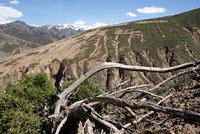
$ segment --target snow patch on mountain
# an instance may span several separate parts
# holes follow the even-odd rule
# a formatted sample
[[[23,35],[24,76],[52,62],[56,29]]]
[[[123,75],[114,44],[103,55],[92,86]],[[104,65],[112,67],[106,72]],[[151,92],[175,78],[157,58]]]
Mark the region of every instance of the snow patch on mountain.
[[[45,25],[48,27],[48,31],[49,30],[53,28],[60,30],[69,29],[77,30],[81,30],[82,31],[91,29],[103,26],[104,26],[108,25],[105,23],[97,22],[91,25],[87,25],[86,22],[82,21],[83,20],[80,20],[76,21],[72,23],[63,24],[53,25]]]

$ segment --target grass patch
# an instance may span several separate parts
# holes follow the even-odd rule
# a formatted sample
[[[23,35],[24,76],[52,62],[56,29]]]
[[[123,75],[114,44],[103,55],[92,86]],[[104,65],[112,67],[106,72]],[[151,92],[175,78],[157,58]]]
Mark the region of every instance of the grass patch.
[[[101,57],[106,54],[106,44],[104,44],[104,36],[101,36],[100,39],[100,41],[98,45],[100,46],[100,52],[97,57]]]
[[[152,57],[158,57],[157,56],[157,54],[156,49],[163,46],[167,46],[171,48],[175,48],[177,44],[182,44],[183,41],[187,42],[191,44],[193,44],[192,38],[187,32],[183,30],[183,28],[173,23],[163,23],[155,24],[157,23],[152,23],[150,24],[137,24],[135,28],[143,33],[144,39],[142,43],[141,41],[141,37],[139,36],[135,36],[134,40],[133,38],[132,41],[131,48],[136,52],[140,52],[146,49],[147,49],[154,52],[152,52]],[[165,37],[162,36],[164,35]],[[155,53],[155,56],[154,55]]]
[[[115,33],[115,29],[116,31],[115,27],[110,27],[112,28],[108,28],[106,34],[108,37],[113,37],[114,39]]]
[[[109,41],[108,39],[106,43],[107,45],[108,55],[110,55],[113,59],[114,57],[113,61],[114,60],[118,59],[116,57],[115,45],[114,47],[113,42],[110,38]]]
[[[120,34],[119,37],[119,41],[120,41],[119,45],[119,49],[121,49],[121,52],[126,54],[127,53],[131,51],[130,48],[128,41],[128,39],[130,35],[131,34]]]
[[[80,54],[76,55],[76,58],[79,60],[87,58],[90,58],[90,54],[96,49],[96,47],[95,43],[97,43],[97,41],[99,37],[100,36],[94,35],[92,36],[86,40],[87,44],[87,45],[88,46],[84,45],[79,49],[83,50],[83,53],[78,53]]]
[[[95,52],[93,51],[97,48],[96,47],[94,44],[90,44],[89,47],[88,45],[86,50],[85,50],[83,58],[90,58],[90,54],[93,52]]]
[[[180,24],[181,24],[185,27],[186,26],[193,26],[200,27],[200,13],[199,15],[200,9],[196,9],[189,12],[187,12],[177,15],[173,16],[172,18],[177,22]]]
[[[191,58],[188,54],[188,52],[186,52],[183,48],[179,48],[181,49],[175,50],[175,52],[174,52],[177,58],[180,63],[185,63],[186,62],[193,61],[194,60],[192,56]]]

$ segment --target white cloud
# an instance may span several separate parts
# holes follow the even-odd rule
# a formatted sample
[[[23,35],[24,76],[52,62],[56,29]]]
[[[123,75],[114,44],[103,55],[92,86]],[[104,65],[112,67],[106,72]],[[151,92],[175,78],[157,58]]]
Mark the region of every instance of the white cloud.
[[[136,17],[137,15],[136,14],[131,12],[127,12],[126,15],[130,17]]]
[[[85,30],[91,29],[103,26],[106,26],[108,24],[100,22],[95,22],[95,23],[91,25],[87,25],[85,21],[79,20],[76,21],[70,24],[64,24],[67,25],[71,25],[78,29],[83,28]]]
[[[146,7],[137,9],[138,12],[147,14],[156,13],[163,13],[167,10],[166,9],[162,7],[157,7],[153,6],[151,7]]]
[[[19,3],[19,1],[17,0],[10,0],[9,3],[11,4],[18,5]]]
[[[108,25],[105,23],[99,22],[98,22],[94,23],[94,24],[90,26],[89,25],[90,29],[93,28],[104,26]]]
[[[14,18],[19,18],[23,16],[23,13],[11,7],[5,6],[0,6],[0,24],[11,22],[11,19]]]
[[[86,22],[85,22],[81,20],[78,20],[73,23],[75,25],[85,25]]]
[[[0,24],[3,24],[11,22],[12,21],[8,19],[3,17],[0,17]]]

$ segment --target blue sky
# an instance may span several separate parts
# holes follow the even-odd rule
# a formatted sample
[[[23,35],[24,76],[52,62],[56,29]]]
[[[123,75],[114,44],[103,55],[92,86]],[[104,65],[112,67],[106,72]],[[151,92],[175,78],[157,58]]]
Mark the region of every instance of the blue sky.
[[[0,0],[0,24],[11,22],[16,20],[20,20],[24,21],[29,24],[33,25],[40,26],[47,24],[53,25],[62,24],[75,24],[84,26],[88,26],[88,28],[92,28],[98,26],[116,24],[120,23],[133,21],[159,17],[172,15],[191,10],[193,9],[200,8],[200,0]]]

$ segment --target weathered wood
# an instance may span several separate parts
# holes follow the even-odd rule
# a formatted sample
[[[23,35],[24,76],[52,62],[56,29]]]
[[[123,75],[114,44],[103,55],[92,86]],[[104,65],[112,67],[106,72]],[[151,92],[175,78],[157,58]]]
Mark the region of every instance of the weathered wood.
[[[186,68],[198,65],[199,63],[200,65],[200,61],[196,61],[198,62],[191,62],[187,63],[172,67],[165,68],[155,67],[150,67],[138,66],[126,65],[118,63],[109,62],[105,62],[98,66],[90,70],[90,71],[83,75],[74,83],[62,92],[59,96],[59,98],[55,105],[54,114],[56,115],[60,113],[60,109],[63,102],[68,96],[71,92],[72,92],[81,84],[87,79],[96,73],[102,70],[112,68],[120,68],[128,70],[137,71],[142,71],[155,72],[164,73]]]
[[[122,133],[116,126],[109,122],[103,119],[105,118],[101,117],[99,116],[101,115],[99,115],[90,107],[85,104],[82,104],[82,108],[86,109],[85,110],[85,112],[87,112],[89,117],[96,121],[100,123],[109,129],[110,129],[111,133],[116,134],[122,134]]]
[[[148,112],[148,113],[143,115],[136,120],[135,119],[134,124],[137,124],[138,123],[143,119],[149,116],[155,112],[153,111],[152,111]],[[166,100],[174,94],[171,94],[165,97],[156,104],[159,105],[165,101]]]
[[[55,134],[59,134],[61,129],[64,125],[66,122],[68,118],[68,116],[66,116],[61,122],[57,128]]]
[[[183,75],[188,74],[194,71],[194,68],[190,68],[190,69],[185,70],[178,73],[170,77],[169,77],[161,82],[154,86],[153,88],[149,89],[149,91],[152,91],[160,87],[169,81],[179,77]],[[199,70],[198,68],[197,70]]]
[[[88,119],[87,119],[84,126],[84,133],[87,134],[94,134],[94,130],[92,129],[96,126]]]
[[[142,102],[137,102],[130,104],[123,100],[118,98],[108,97],[96,97],[88,100],[90,102],[97,102],[95,101],[106,102],[112,104],[116,106],[123,107],[121,108],[129,107],[134,110],[139,109],[146,108],[153,111],[160,112],[176,117],[179,117],[184,119],[189,120],[200,122],[200,113],[195,112],[187,110],[171,108],[167,107],[161,106],[154,104]]]

